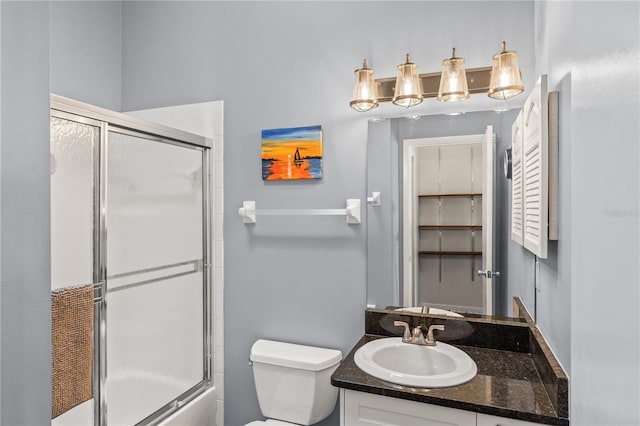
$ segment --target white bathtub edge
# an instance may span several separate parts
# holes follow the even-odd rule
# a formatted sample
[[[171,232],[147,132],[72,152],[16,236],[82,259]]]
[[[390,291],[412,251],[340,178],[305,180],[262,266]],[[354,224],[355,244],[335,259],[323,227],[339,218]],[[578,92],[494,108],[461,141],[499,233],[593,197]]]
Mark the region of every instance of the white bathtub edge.
[[[157,425],[159,426],[216,426],[216,388],[213,386],[191,401],[167,418]]]

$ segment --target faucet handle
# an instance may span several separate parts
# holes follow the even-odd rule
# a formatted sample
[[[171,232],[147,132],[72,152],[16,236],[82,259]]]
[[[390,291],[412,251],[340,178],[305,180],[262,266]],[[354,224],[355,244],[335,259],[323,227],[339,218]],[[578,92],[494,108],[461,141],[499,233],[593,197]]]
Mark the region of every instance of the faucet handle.
[[[420,345],[427,345],[427,342],[420,326],[418,326],[414,328],[412,338],[410,343],[412,343]]]
[[[435,345],[436,341],[433,334],[433,330],[445,331],[443,330],[445,329],[444,325],[431,325],[428,330],[426,341],[428,345]]]
[[[411,334],[408,323],[403,321],[394,321],[394,326],[403,326],[404,328],[404,334],[402,339],[403,340],[401,341],[406,343],[411,341]]]

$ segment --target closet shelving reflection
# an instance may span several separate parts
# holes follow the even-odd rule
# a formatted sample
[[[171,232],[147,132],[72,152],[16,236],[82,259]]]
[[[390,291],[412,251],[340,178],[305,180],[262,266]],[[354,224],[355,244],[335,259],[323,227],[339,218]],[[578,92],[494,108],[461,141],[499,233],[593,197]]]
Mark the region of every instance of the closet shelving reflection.
[[[475,256],[482,255],[482,251],[475,250],[475,230],[482,231],[482,226],[473,224],[441,224],[422,224],[418,225],[419,231],[438,231],[438,235],[439,239],[438,244],[439,250],[419,250],[418,255],[444,255],[467,256]],[[471,250],[442,250],[442,230],[449,231],[471,231]],[[472,218],[475,208],[475,198],[481,198],[483,193],[456,193],[454,194],[428,194],[418,195],[418,200],[433,199],[438,199],[438,214],[439,222],[442,222],[442,206],[443,200],[455,198],[470,198],[470,212]]]

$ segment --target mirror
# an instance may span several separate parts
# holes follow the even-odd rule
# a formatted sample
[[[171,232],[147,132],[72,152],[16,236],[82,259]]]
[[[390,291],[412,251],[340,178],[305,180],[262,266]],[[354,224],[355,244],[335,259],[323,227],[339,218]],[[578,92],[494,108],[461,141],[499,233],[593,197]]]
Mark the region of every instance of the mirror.
[[[509,263],[509,207],[511,196],[511,182],[504,177],[502,157],[511,144],[511,128],[519,109],[498,112],[492,111],[469,112],[459,115],[428,115],[415,119],[402,117],[369,123],[367,154],[367,189],[369,198],[375,192],[380,192],[380,206],[368,205],[367,236],[367,306],[379,308],[418,308],[424,296],[416,297],[421,290],[416,288],[420,272],[407,277],[406,252],[405,222],[414,216],[417,225],[424,225],[422,207],[408,207],[414,209],[413,215],[406,215],[407,167],[403,164],[407,140],[443,138],[484,134],[488,126],[492,126],[495,142],[492,168],[493,174],[493,238],[488,237],[484,228],[478,222],[477,210],[466,213],[445,231],[452,231],[453,226],[466,226],[465,239],[478,241],[476,247],[480,244],[476,232],[493,243],[493,271],[500,271],[500,276],[491,278],[492,295],[477,309],[470,309],[467,302],[443,304],[430,302],[427,295],[426,304],[437,314],[436,308],[464,313],[486,314],[508,317],[513,315],[512,297],[518,296],[526,300],[534,300],[531,294],[514,294],[509,287],[508,271]],[[464,263],[458,259],[447,262],[440,259],[454,256],[444,256],[432,250],[426,263],[431,265],[431,273],[436,269],[441,287],[447,286],[447,281],[441,278],[443,266],[449,267],[457,262],[463,268],[466,282],[458,286],[459,298],[467,296],[465,288],[476,292],[485,280],[474,273],[482,269],[479,255],[463,253]],[[442,211],[456,204],[479,207],[484,201],[472,184],[469,191],[450,189],[458,198],[461,192],[466,192],[467,199],[442,201],[442,193],[434,190],[427,196],[434,198],[426,201],[436,213],[434,224],[443,224]],[[443,230],[430,225],[428,232],[436,232],[442,239]],[[445,171],[447,167],[454,167],[455,160],[447,166],[446,161],[440,165]],[[413,187],[409,197],[414,197],[419,191]],[[450,176],[470,173],[456,170]],[[447,210],[445,218],[456,217]],[[414,242],[413,246],[424,244]],[[413,254],[420,248],[414,248]],[[458,277],[464,274],[453,274]]]

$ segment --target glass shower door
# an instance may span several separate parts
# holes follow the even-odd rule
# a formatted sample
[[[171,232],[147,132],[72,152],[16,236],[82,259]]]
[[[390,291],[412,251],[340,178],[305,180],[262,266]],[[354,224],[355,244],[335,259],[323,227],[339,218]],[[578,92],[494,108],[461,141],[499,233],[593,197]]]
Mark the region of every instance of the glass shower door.
[[[96,205],[99,196],[96,172],[98,166],[101,123],[87,118],[67,115],[58,111],[50,120],[51,258],[52,362],[53,366],[52,413],[52,425],[57,426],[92,424],[94,416],[94,338],[94,285],[100,281],[97,255],[98,233],[99,226]]]
[[[106,379],[107,423],[114,425],[135,425],[202,381],[204,374],[203,352],[204,304],[204,269],[205,263],[203,217],[203,152],[201,148],[176,143],[122,129],[110,127],[107,146],[106,213],[107,245],[106,345],[107,351]]]

